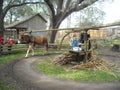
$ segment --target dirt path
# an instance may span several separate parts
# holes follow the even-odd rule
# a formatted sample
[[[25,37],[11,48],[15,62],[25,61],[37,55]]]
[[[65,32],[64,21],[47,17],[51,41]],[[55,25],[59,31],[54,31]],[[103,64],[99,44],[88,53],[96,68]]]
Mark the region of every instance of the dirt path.
[[[116,69],[114,70],[120,74],[120,52],[115,52],[111,51],[111,47],[110,46],[106,46],[108,47],[103,47],[98,49],[102,51],[97,55],[99,56],[106,60],[109,60],[107,61],[111,62],[111,67],[113,67],[113,69]]]
[[[9,83],[10,84],[14,86],[15,86],[16,90],[120,90],[120,82],[100,82],[102,83],[98,82],[79,82],[68,80],[63,80],[54,78],[44,74],[40,72],[38,72],[33,68],[32,63],[36,60],[41,58],[43,56],[36,56],[34,57],[26,58],[22,58],[18,60],[14,60],[5,66],[0,75],[1,77],[2,75],[2,78],[6,79]]]
[[[32,63],[38,59],[39,59],[44,56],[35,56],[33,57],[26,58],[22,58],[14,60],[13,60],[6,64],[1,67],[0,68],[0,79],[5,80],[9,83],[7,84],[14,86],[16,90],[120,90],[120,83],[119,81],[113,82],[80,82],[69,80],[65,80],[59,79],[49,76],[37,71],[33,68]],[[108,54],[108,51],[106,51],[110,49],[105,49],[107,50],[103,52],[105,53],[99,54],[99,56],[106,59],[110,59],[110,61],[115,63],[115,65],[116,63],[119,69],[120,65],[120,59],[119,54],[117,55],[111,54],[114,52],[112,52]]]

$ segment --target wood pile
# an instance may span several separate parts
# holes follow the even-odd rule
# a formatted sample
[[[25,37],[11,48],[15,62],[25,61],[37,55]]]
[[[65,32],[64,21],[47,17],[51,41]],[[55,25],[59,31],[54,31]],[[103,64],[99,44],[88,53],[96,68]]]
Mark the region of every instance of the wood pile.
[[[52,61],[56,64],[65,65],[65,64],[69,64],[74,62],[78,64],[79,62],[80,64],[80,62],[85,60],[85,53],[83,52],[80,53],[80,52],[69,51],[69,52],[64,53],[56,57],[54,61]],[[89,57],[89,56],[88,55],[88,57]]]
[[[80,54],[78,59],[78,54],[76,53],[71,52],[73,53],[70,52],[72,51],[68,52],[62,54],[58,56],[54,59],[53,63],[60,65],[64,65],[68,64],[72,65],[71,69],[75,70],[78,69],[83,69],[81,70],[85,69],[100,70],[108,70],[108,66],[107,68],[108,63],[104,60],[100,59],[102,58],[98,58],[94,56],[93,56],[90,58],[88,58],[90,59],[85,62],[84,63],[85,55],[86,54],[81,55]]]
[[[60,55],[55,58],[54,63],[57,64],[64,65],[69,63],[73,61],[76,61],[76,54],[72,54],[68,52],[66,53],[64,53]]]
[[[104,62],[106,61],[99,58],[93,57],[93,59],[92,57],[90,61],[89,59],[86,63],[83,63],[83,62],[78,65],[73,66],[72,69],[86,69],[99,70],[107,70],[108,69],[107,64],[107,62]]]

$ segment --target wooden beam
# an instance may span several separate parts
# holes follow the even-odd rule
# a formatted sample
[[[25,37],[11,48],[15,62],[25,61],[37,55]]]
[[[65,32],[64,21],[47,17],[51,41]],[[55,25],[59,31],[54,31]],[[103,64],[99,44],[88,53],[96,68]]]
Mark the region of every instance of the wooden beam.
[[[92,26],[79,28],[67,28],[55,29],[41,30],[32,30],[32,32],[46,32],[60,30],[58,31],[67,30],[65,31],[69,30],[71,32],[75,32],[84,31],[92,29],[93,30],[98,30],[100,28],[109,27],[113,26],[117,26],[120,25],[120,22],[117,22],[113,23],[105,24],[97,26]],[[28,32],[30,31],[25,31]]]

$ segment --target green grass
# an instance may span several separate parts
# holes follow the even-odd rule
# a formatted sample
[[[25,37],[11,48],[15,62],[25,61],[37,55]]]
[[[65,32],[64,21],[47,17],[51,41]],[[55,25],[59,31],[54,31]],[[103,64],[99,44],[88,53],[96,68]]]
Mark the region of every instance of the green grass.
[[[107,45],[116,44],[120,44],[120,37],[117,37],[112,40],[110,41],[105,40],[101,41],[100,42],[101,45]]]
[[[8,86],[4,81],[0,81],[0,90],[15,90],[12,86]]]
[[[10,61],[11,60],[22,57],[24,57],[26,53],[26,51],[23,53],[10,54],[6,55],[0,55],[0,65],[3,64],[4,64]],[[0,80],[0,90],[16,90],[11,86],[7,85],[7,82],[3,81],[5,80]],[[44,51],[40,49],[36,49],[38,50],[35,50],[35,54],[42,54],[43,52]],[[61,52],[63,51],[59,51],[50,49],[48,52],[49,53],[56,53]],[[14,45],[14,47],[19,47],[16,45]],[[31,53],[31,51],[29,55],[30,57]],[[19,48],[20,50],[22,49],[20,48]],[[23,47],[24,47],[24,46],[23,45]]]
[[[120,80],[120,75],[117,75],[110,71],[108,71],[96,70],[96,71],[88,69],[84,70],[72,70],[71,71],[70,66],[60,66],[53,64],[54,57],[49,57],[51,56],[47,57],[46,57],[36,61],[34,64],[35,68],[38,70],[40,70],[45,73],[53,76],[62,78],[67,79],[73,80],[86,81],[111,81]]]
[[[0,55],[0,64],[6,63],[7,62],[13,59],[21,57],[25,55],[25,52],[24,54],[22,53],[15,53],[17,54],[12,54],[4,55]]]

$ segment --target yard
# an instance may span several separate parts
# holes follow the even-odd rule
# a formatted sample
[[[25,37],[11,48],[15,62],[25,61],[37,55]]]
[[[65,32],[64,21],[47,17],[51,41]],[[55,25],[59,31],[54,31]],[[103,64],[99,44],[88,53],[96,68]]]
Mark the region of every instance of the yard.
[[[96,51],[95,49],[95,54],[100,57],[105,58],[103,59],[109,61],[111,66],[109,70],[93,70],[89,69],[77,70],[71,70],[70,66],[59,66],[52,63],[52,60],[53,62],[55,56],[54,55],[50,56],[46,56],[38,60],[34,63],[35,65],[35,69],[36,67],[38,71],[39,70],[45,73],[54,77],[67,79],[81,81],[113,81],[119,81],[120,79],[120,71],[119,66],[120,68],[120,62],[119,58],[120,58],[119,52],[115,52],[111,51],[111,47],[106,46],[106,44],[105,44],[101,47],[99,47]],[[14,64],[9,62],[14,62],[16,60],[24,56],[26,52],[18,52],[20,53],[5,55],[1,55],[0,58],[0,76],[1,76],[0,81],[0,88],[3,90],[14,90],[14,86],[15,87],[12,83],[11,85],[9,79],[5,80],[5,79],[3,80],[1,75],[5,75],[4,71],[8,72],[13,69],[12,68],[8,66],[10,66]],[[69,49],[67,48],[67,49],[60,50],[62,51],[50,49],[49,52],[50,54],[55,53],[62,53]],[[38,55],[42,54],[42,51],[39,49],[36,50],[36,55]],[[21,50],[21,48],[18,48],[18,45],[14,45],[13,48],[16,48]],[[2,68],[6,66],[9,67],[4,70],[4,68]],[[27,47],[23,45],[22,48],[22,49]],[[119,43],[119,41],[118,39],[114,41],[118,41],[116,42]],[[63,46],[65,47],[68,46],[68,45]],[[8,76],[6,76],[9,78],[12,78]],[[10,74],[12,73],[8,73],[8,75]],[[18,62],[20,60],[16,61]],[[25,48],[24,50],[26,50]]]

